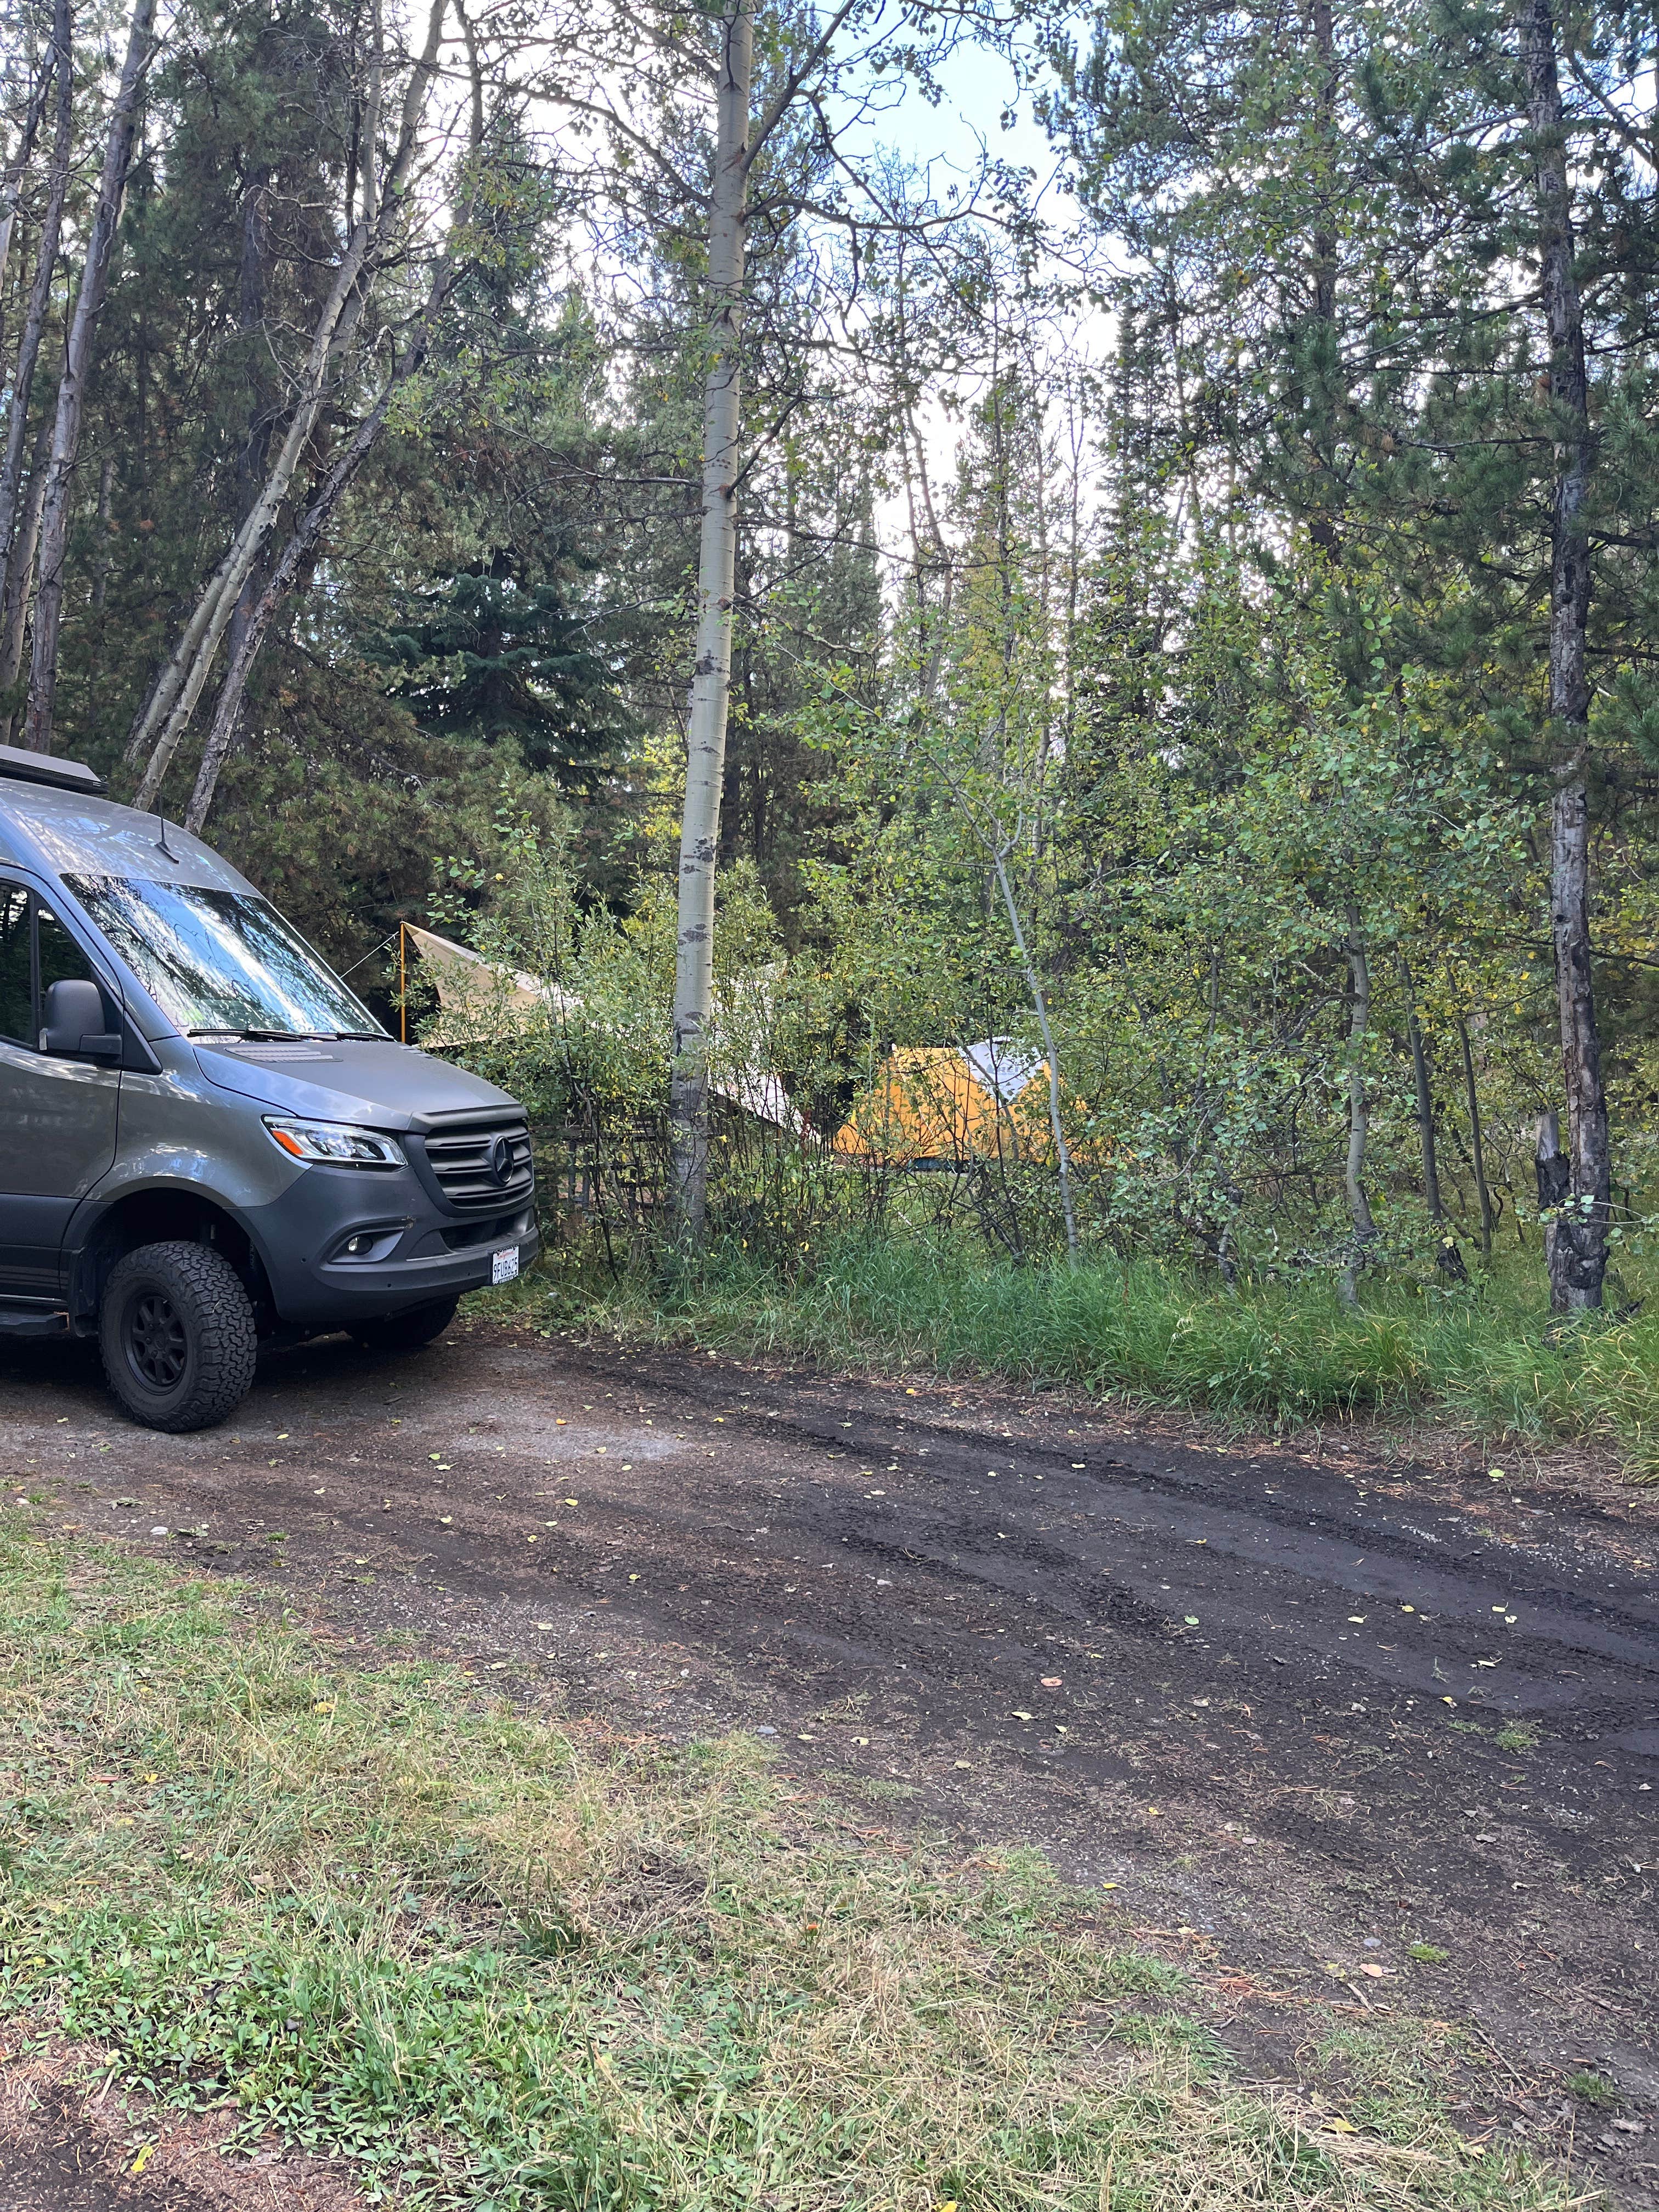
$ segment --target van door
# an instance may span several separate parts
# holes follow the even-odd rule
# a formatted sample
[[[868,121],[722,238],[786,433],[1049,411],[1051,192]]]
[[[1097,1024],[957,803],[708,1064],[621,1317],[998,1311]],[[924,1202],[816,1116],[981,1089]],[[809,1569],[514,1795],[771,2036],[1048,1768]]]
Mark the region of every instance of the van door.
[[[54,1298],[60,1294],[60,1256],[66,1225],[77,1204],[113,1163],[116,1147],[120,1074],[113,1067],[46,1055],[39,1049],[43,997],[53,981],[78,976],[102,984],[84,951],[46,902],[21,883],[0,874],[0,1296]]]

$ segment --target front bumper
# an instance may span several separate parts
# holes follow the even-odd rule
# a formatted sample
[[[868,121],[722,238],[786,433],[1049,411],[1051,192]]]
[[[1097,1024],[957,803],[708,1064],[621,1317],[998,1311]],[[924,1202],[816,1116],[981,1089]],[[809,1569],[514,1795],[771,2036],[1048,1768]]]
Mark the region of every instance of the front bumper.
[[[489,1285],[494,1254],[515,1247],[522,1272],[540,1250],[532,1194],[517,1199],[500,1212],[464,1212],[437,1201],[412,1167],[373,1171],[318,1164],[305,1168],[276,1200],[253,1212],[246,1223],[264,1263],[277,1316],[283,1325],[315,1334],[378,1319]]]

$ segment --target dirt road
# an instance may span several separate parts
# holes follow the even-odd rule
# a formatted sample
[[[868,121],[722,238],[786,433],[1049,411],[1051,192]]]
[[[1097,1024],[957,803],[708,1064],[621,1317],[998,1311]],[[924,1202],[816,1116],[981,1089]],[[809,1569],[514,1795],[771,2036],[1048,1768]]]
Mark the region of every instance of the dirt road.
[[[1659,1916],[1653,1908],[1659,1847],[1659,1500],[1583,1504],[1472,1463],[1461,1473],[1378,1463],[1357,1453],[1222,1449],[1194,1424],[1122,1421],[1060,1400],[951,1386],[854,1383],[683,1354],[609,1357],[477,1324],[410,1361],[378,1361],[336,1340],[273,1358],[231,1428],[169,1440],[128,1426],[79,1352],[0,1358],[0,1470],[18,1493],[54,1496],[63,1524],[272,1585],[307,1615],[377,1649],[402,1634],[520,1701],[684,1735],[738,1727],[763,1732],[802,1772],[826,1772],[884,1809],[984,1840],[1036,1842],[1081,1881],[1116,1884],[1121,1905],[1200,1968],[1256,2069],[1292,2078],[1309,1999],[1462,2021],[1498,2048],[1516,2124],[1559,2145],[1569,2131],[1634,2204],[1659,2197]],[[1561,2077],[1588,2067],[1613,2078],[1626,2100],[1617,2122],[1562,2095]]]

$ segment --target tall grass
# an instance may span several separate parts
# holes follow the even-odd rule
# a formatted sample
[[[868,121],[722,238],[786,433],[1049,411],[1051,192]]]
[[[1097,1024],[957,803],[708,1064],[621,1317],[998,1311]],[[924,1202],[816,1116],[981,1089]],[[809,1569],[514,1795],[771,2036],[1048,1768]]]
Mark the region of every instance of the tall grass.
[[[1466,1288],[1381,1279],[1367,1286],[1358,1310],[1344,1308],[1325,1279],[1255,1281],[1232,1291],[1154,1262],[1094,1261],[1078,1267],[994,1266],[947,1242],[889,1236],[843,1237],[819,1254],[810,1269],[786,1274],[726,1249],[696,1273],[653,1285],[640,1278],[583,1294],[556,1285],[528,1292],[595,1326],[692,1338],[702,1344],[814,1357],[830,1363],[987,1374],[1025,1384],[1048,1382],[1210,1411],[1242,1424],[1285,1425],[1379,1413],[1437,1413],[1494,1439],[1602,1438],[1618,1446],[1634,1477],[1659,1478],[1659,1304],[1622,1320],[1600,1315],[1553,1322],[1540,1286],[1498,1273]]]

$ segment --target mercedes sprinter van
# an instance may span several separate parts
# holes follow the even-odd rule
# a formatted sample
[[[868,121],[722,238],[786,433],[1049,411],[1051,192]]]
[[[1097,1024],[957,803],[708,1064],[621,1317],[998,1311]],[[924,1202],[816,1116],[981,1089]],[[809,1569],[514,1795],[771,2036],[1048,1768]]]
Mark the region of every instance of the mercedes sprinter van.
[[[531,1139],[524,1109],[490,1084],[396,1041],[248,882],[204,844],[158,817],[111,803],[89,769],[47,756],[0,746],[0,1337],[97,1336],[111,1389],[137,1421],[171,1432],[203,1428],[224,1418],[249,1389],[259,1344],[344,1330],[373,1347],[416,1347],[446,1327],[463,1291],[514,1277],[538,1251]]]

